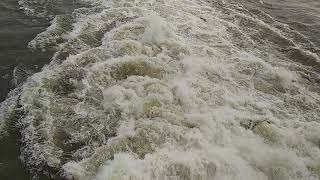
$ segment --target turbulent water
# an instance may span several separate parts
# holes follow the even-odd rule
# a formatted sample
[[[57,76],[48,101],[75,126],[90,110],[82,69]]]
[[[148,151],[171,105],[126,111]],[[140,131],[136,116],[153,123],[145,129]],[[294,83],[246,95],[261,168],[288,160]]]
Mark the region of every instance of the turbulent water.
[[[34,177],[44,174],[52,178],[83,180],[222,180],[318,180],[320,176],[320,66],[319,37],[317,33],[320,3],[316,1],[310,2],[309,8],[314,7],[314,11],[307,11],[300,7],[300,13],[311,13],[314,20],[307,24],[302,19],[279,17],[281,9],[292,8],[303,1],[291,1],[281,5],[280,1],[182,0],[84,0],[85,7],[75,9],[72,14],[58,15],[40,1],[25,1],[19,2],[29,15],[54,17],[52,24],[29,43],[30,48],[44,51],[55,50],[51,63],[40,72],[33,75],[1,105],[1,138],[7,138],[7,125],[13,122],[18,123],[21,134],[21,159]]]

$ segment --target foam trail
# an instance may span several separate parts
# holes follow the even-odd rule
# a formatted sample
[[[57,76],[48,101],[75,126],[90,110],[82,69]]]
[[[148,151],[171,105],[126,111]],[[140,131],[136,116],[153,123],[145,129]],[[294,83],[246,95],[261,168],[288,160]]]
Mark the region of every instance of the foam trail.
[[[22,156],[29,169],[36,174],[47,174],[53,177],[61,176],[67,179],[89,180],[114,179],[146,179],[207,180],[211,179],[228,180],[290,180],[315,180],[320,178],[320,121],[319,57],[317,53],[301,48],[303,36],[266,16],[250,13],[242,3],[227,1],[175,0],[129,0],[100,0],[91,2],[91,7],[76,9],[71,16],[59,16],[54,19],[53,24],[30,43],[30,47],[44,49],[56,49],[52,63],[41,72],[34,75],[24,84],[19,102],[25,113],[20,122],[23,126],[21,130],[23,137]]]

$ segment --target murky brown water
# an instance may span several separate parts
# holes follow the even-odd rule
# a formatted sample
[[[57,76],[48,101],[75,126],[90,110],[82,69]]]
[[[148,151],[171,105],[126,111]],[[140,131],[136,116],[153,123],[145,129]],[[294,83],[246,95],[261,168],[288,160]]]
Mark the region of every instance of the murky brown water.
[[[320,45],[320,0],[260,0],[262,1],[254,0],[244,0],[244,2],[251,5],[251,6],[255,6],[260,8],[278,21],[289,25],[296,30],[308,37],[308,39],[314,43],[319,47]]]

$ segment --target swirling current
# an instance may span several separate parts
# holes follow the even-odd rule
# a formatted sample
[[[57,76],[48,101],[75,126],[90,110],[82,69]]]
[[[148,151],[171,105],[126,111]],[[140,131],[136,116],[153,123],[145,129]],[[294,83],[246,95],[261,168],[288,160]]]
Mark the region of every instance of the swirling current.
[[[0,125],[1,139],[7,138],[9,125],[15,123],[21,135],[20,153],[22,161],[35,180],[43,174],[53,179],[96,180],[315,180],[320,179],[320,69],[319,30],[312,27],[319,27],[320,3],[316,1],[309,2],[313,7],[313,19],[308,19],[309,24],[304,24],[299,21],[290,21],[291,14],[280,16],[281,9],[275,5],[281,1],[227,0],[83,0],[80,5],[69,13],[60,14],[51,6],[38,1],[24,0],[19,3],[28,15],[52,18],[51,25],[29,43],[29,48],[42,51],[55,51],[50,64],[43,67],[41,71],[32,75],[13,91],[0,107]],[[295,12],[306,13],[292,9],[300,1],[285,2],[287,8]]]

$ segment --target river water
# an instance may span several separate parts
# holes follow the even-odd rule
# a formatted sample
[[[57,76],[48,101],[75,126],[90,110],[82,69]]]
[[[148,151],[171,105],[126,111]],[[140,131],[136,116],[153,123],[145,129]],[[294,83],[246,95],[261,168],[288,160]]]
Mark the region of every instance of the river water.
[[[196,180],[261,180],[316,180],[320,177],[320,2],[316,0],[242,0],[238,1],[224,0],[89,0],[79,1],[23,0],[3,0],[0,4],[0,101],[0,167],[0,179],[75,179],[83,180],[122,179],[146,180],[155,179]]]

